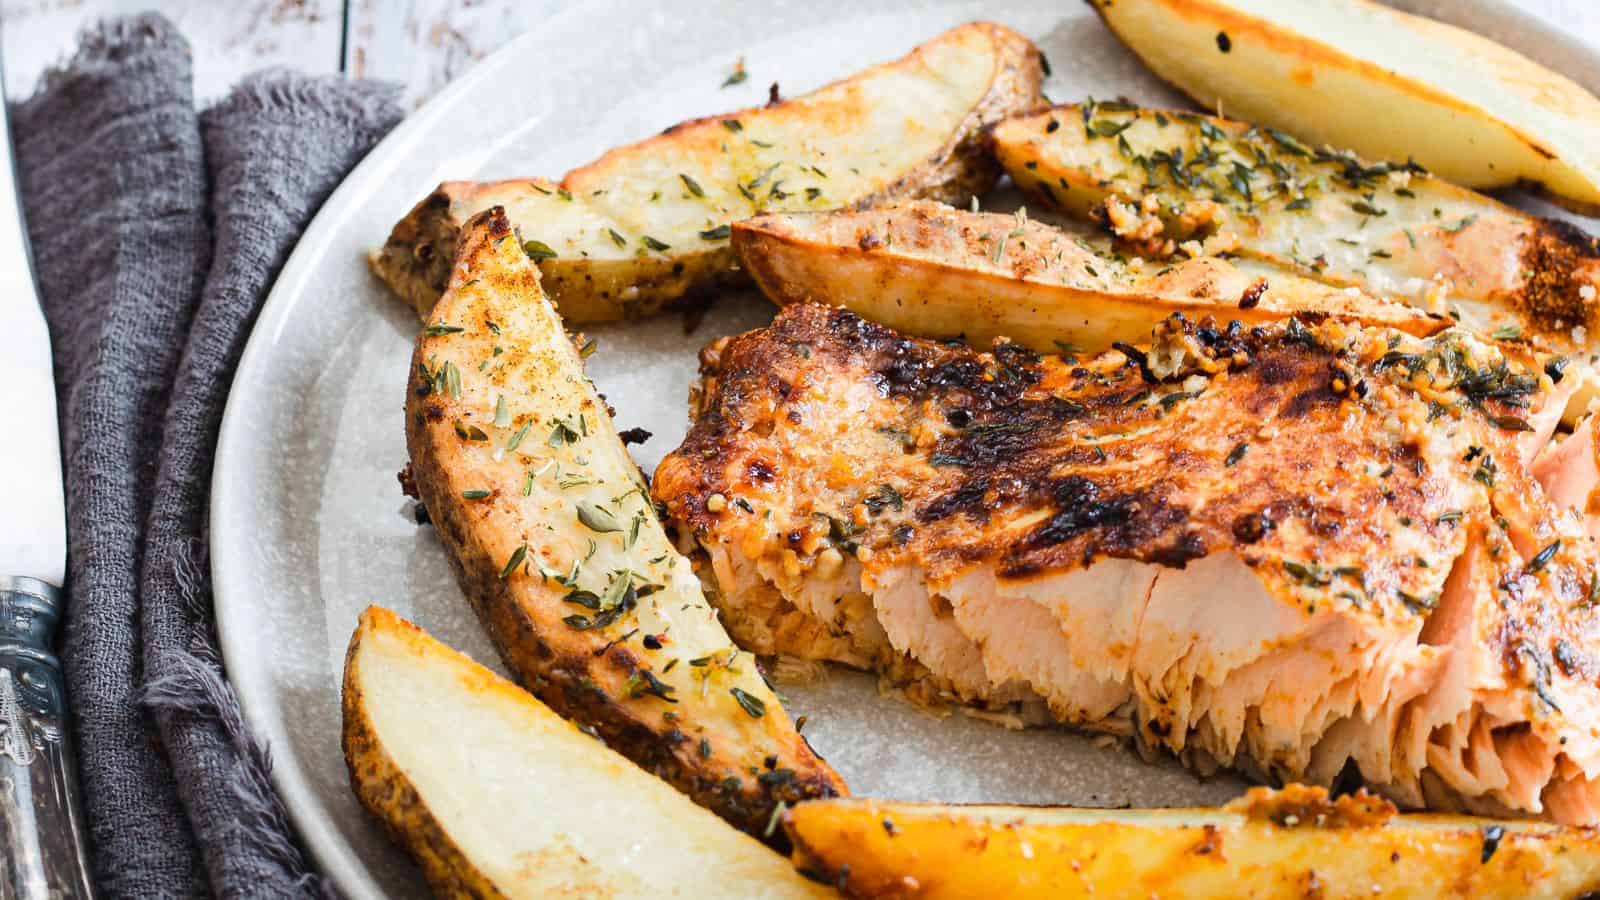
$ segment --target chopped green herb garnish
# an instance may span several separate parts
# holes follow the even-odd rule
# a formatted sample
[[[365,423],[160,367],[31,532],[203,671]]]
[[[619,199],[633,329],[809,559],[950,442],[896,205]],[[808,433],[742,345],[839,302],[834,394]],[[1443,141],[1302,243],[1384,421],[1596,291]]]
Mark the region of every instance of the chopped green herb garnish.
[[[447,360],[444,364],[442,370],[446,389],[452,397],[457,399],[461,398],[462,388],[461,375],[459,370],[452,361]]]
[[[577,505],[577,519],[590,530],[600,533],[621,532],[624,528],[611,513],[596,505],[579,501]]]
[[[1100,119],[1092,122],[1086,127],[1091,136],[1106,137],[1117,137],[1134,123],[1132,119],[1121,123]]]
[[[904,499],[902,494],[892,485],[886,483],[880,485],[862,501],[868,510],[875,515],[880,514],[885,509],[891,507],[898,511],[904,509]]]
[[[1534,431],[1533,427],[1527,420],[1511,415],[1488,415],[1488,420],[1495,426],[1504,430],[1523,432]]]
[[[1558,539],[1545,547],[1529,561],[1525,569],[1528,574],[1536,573],[1545,568],[1561,547],[1562,541]]]
[[[579,420],[580,427],[574,427],[570,420],[556,419],[553,422],[552,432],[548,441],[548,446],[555,447],[575,443],[579,440],[582,420]]]
[[[691,194],[696,197],[704,197],[705,193],[697,181],[687,174],[680,172],[679,177]]]
[[[431,336],[435,336],[459,333],[464,331],[464,327],[444,324],[439,324],[435,325],[431,325],[424,329],[425,335]]]
[[[525,560],[528,552],[528,548],[526,544],[522,544],[514,551],[501,571],[499,575],[500,579],[507,579]]]
[[[533,239],[523,241],[523,250],[528,257],[535,261],[556,258],[557,254],[550,246],[541,241]]]
[[[764,702],[760,699],[735,686],[730,688],[730,692],[745,712],[753,718],[760,718],[764,716],[766,709]]]
[[[771,838],[776,831],[783,815],[787,808],[786,802],[780,799],[773,809],[765,828],[763,832],[763,839]]]
[[[1438,599],[1438,593],[1432,593],[1420,595],[1410,593],[1403,590],[1398,590],[1397,595],[1401,600],[1412,612],[1420,614],[1432,610],[1436,607]]]
[[[748,188],[752,191],[764,184],[780,166],[781,163],[774,163],[749,183]]]
[[[671,249],[669,245],[649,235],[642,235],[639,242],[652,251],[661,252]]]

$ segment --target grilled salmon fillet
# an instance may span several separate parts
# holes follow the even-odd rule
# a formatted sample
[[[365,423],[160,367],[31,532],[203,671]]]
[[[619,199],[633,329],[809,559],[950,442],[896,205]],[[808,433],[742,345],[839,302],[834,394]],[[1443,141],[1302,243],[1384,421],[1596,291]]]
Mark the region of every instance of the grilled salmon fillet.
[[[956,344],[908,338],[838,308],[794,304],[766,328],[717,342],[704,351],[690,434],[656,471],[652,492],[685,541],[696,544],[729,631],[749,648],[872,667],[919,691],[1027,713],[1044,707],[1058,722],[1135,737],[1143,747],[1167,749],[1203,771],[1226,765],[1262,778],[1332,783],[1353,773],[1400,804],[1600,824],[1600,755],[1596,647],[1597,554],[1580,521],[1549,498],[1529,470],[1566,398],[1537,359],[1455,329],[1429,338],[1336,323],[1215,324],[1171,317],[1146,344],[1083,359],[1041,355],[1002,340],[987,354]]]

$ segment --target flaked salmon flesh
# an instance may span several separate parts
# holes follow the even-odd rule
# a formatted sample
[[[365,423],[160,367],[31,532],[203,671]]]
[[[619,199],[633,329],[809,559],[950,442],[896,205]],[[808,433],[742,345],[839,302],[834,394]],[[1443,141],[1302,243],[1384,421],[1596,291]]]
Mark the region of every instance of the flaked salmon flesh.
[[[1600,557],[1571,497],[1594,490],[1594,428],[1549,440],[1572,385],[1530,355],[1453,330],[1428,338],[1333,323],[1245,326],[1168,319],[1147,344],[1085,358],[1042,356],[1001,340],[990,352],[900,335],[839,309],[801,304],[784,309],[770,327],[716,342],[704,352],[689,436],[657,469],[652,490],[685,541],[694,543],[729,631],[750,649],[871,668],[915,693],[1132,737],[1144,748],[1169,750],[1204,772],[1227,766],[1261,778],[1330,784],[1356,776],[1400,804],[1600,825],[1600,665],[1593,654],[1600,615]]]

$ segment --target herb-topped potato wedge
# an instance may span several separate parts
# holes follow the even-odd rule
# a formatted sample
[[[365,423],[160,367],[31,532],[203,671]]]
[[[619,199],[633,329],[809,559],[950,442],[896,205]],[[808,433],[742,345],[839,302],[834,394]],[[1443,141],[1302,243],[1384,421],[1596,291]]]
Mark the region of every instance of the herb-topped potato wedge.
[[[560,717],[523,690],[439,642],[384,608],[368,607],[351,639],[345,665],[343,692],[343,746],[354,792],[420,865],[437,898],[654,897],[692,895],[703,900],[818,898],[834,892],[801,877],[784,858],[734,829]]]
[[[1039,352],[1056,353],[1069,346],[1089,353],[1108,349],[1118,342],[1141,343],[1171,313],[1251,324],[1301,315],[1395,328],[1425,337],[1451,324],[1400,303],[1284,272],[1261,277],[1217,256],[1188,259],[1167,264],[1123,257],[1019,213],[1013,214],[971,212],[928,201],[915,201],[896,207],[811,213],[768,213],[733,225],[733,241],[742,265],[770,298],[781,305],[819,301],[842,305],[869,319],[907,333],[936,337],[960,336],[981,347],[1003,336]]]
[[[641,476],[628,455],[574,348],[502,209],[494,208],[466,223],[449,285],[417,341],[407,399],[406,427],[413,477],[464,590],[510,669],[555,711],[591,729],[614,748],[749,833],[764,834],[778,805],[843,792],[843,783],[800,736],[749,655],[733,644],[703,595],[700,582],[663,532]]]
[[[1158,75],[1193,97],[1204,109],[1220,108],[1240,117],[1380,159],[1415,158],[1445,178],[1470,187],[1491,188],[1525,184],[1541,186],[1557,201],[1583,213],[1600,210],[1600,101],[1576,83],[1480,35],[1364,0],[1319,0],[1313,3],[1272,0],[1092,0],[1091,5],[1116,35]]]
[[[1592,829],[1437,815],[1397,815],[1390,803],[1361,793],[1331,800],[1323,790],[1293,785],[1279,792],[1258,787],[1224,808],[1127,810],[896,803],[859,799],[805,803],[784,815],[798,865],[835,883],[847,897],[914,897],[930,900],[981,897],[1034,898],[1153,897],[1201,900],[1386,897],[1562,898],[1582,896],[1600,886],[1600,839]]]
[[[997,156],[1019,186],[1072,217],[1099,220],[1130,249],[1163,259],[1178,251],[1225,252],[1408,302],[1432,313],[1450,315],[1479,333],[1504,339],[1531,338],[1556,351],[1586,350],[1600,333],[1600,242],[1564,223],[1536,218],[1430,175],[1414,164],[1370,163],[1344,151],[1313,147],[1284,132],[1206,116],[1089,102],[1018,116],[993,127],[990,140]]]
[[[900,58],[791,100],[682,123],[646,141],[612,150],[556,182],[530,178],[486,183],[447,182],[413,208],[371,260],[375,272],[424,316],[445,287],[463,222],[491,206],[503,206],[542,271],[548,294],[568,322],[615,320],[649,315],[683,298],[738,277],[728,239],[730,223],[765,210],[825,209],[923,197],[960,202],[993,186],[1000,171],[983,146],[982,127],[1040,102],[1041,55],[1027,39],[1003,26],[980,22],[954,28]]]

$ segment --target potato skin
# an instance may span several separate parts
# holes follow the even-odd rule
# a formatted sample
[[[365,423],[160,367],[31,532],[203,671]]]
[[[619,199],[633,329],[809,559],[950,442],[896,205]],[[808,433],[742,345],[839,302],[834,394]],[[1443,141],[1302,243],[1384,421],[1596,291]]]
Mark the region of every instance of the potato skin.
[[[384,749],[369,719],[361,685],[360,654],[363,637],[368,633],[369,618],[378,614],[411,631],[417,630],[385,610],[368,609],[352,637],[346,653],[341,695],[342,715],[341,745],[348,770],[351,788],[363,807],[382,824],[391,840],[418,862],[434,896],[447,900],[462,898],[504,899],[504,895],[477,869],[439,824],[402,771]]]
[[[1395,302],[1360,292],[1352,293],[1286,272],[1267,280],[1239,270],[1229,261],[1213,257],[1185,260],[1136,272],[1044,223],[1003,214],[971,212],[924,200],[868,210],[764,214],[733,225],[732,237],[742,265],[769,299],[781,306],[812,302],[834,303],[901,332],[942,339],[957,335],[980,348],[1002,337],[1043,353],[1058,353],[1064,343],[1091,352],[1109,349],[1117,342],[1143,343],[1161,321],[1174,313],[1254,324],[1300,315],[1334,318],[1399,329],[1422,337],[1439,332],[1450,323]]]
[[[915,71],[938,38],[904,57],[808,95],[755,109],[738,111],[683,122],[637,144],[616,148],[555,182],[534,178],[482,183],[445,182],[416,205],[369,260],[374,273],[424,317],[446,286],[462,227],[474,215],[496,204],[505,205],[526,238],[536,236],[536,223],[519,218],[517,202],[566,192],[580,201],[592,191],[629,178],[636,161],[682,157],[695,164],[722,153],[728,119],[763,120],[823,130],[846,127],[852,116],[842,103],[820,110],[807,105],[808,99],[884,70]],[[864,208],[903,198],[925,198],[958,203],[993,187],[1002,173],[984,144],[983,127],[1013,113],[1039,104],[1043,59],[1031,42],[1005,27],[978,21],[955,30],[986,35],[995,70],[988,88],[934,152],[909,164],[900,175],[872,190],[845,196],[790,194],[776,205],[827,208],[838,205]],[[691,302],[719,288],[746,283],[728,243],[707,243],[692,233],[664,235],[671,251],[606,259],[598,254],[562,255],[538,261],[546,291],[569,323],[637,319]],[[732,188],[706,183],[706,189]]]
[[[966,807],[856,799],[806,803],[785,814],[797,867],[834,884],[846,896],[864,898],[1025,898],[1159,897],[1205,900],[1369,897],[1560,898],[1585,895],[1599,884],[1600,839],[1594,829],[1503,825],[1490,820],[1448,816],[1396,816],[1388,802],[1361,793],[1331,801],[1321,789],[1292,785],[1278,793],[1261,787],[1221,809],[1139,810],[1067,810],[1038,807]]]

